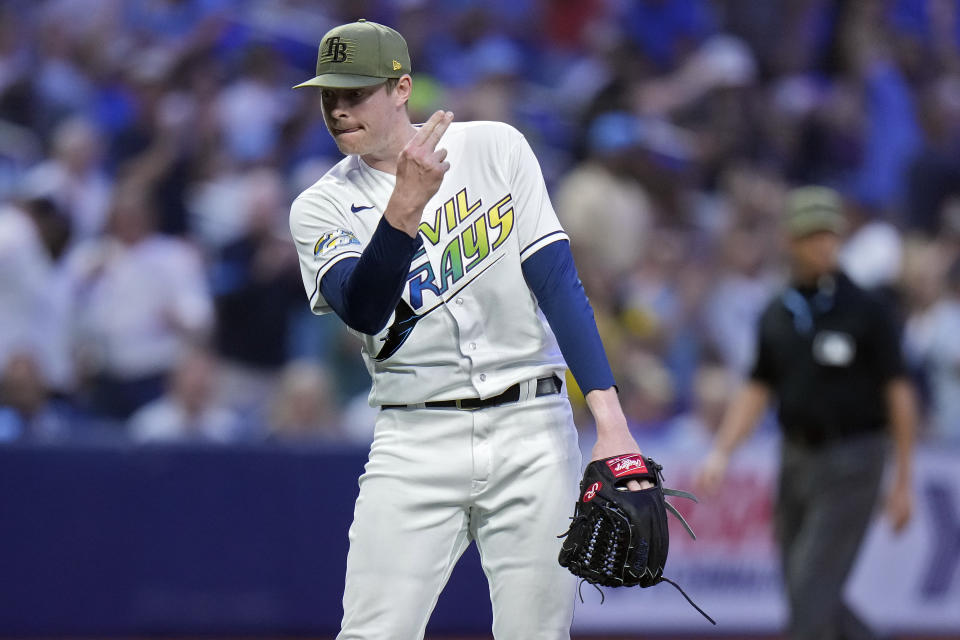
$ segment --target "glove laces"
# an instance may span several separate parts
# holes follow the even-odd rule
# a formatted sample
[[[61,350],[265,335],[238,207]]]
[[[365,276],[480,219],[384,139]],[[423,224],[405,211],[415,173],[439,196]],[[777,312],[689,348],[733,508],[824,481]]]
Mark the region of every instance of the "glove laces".
[[[716,627],[716,621],[694,602],[676,582],[664,576],[661,576],[660,580],[670,584],[680,592],[680,593],[692,607],[696,609],[699,613]]]
[[[717,625],[716,621],[691,599],[689,595],[684,591],[680,585],[665,576],[661,576],[659,581],[668,583],[678,590],[690,605],[708,621],[715,626]],[[584,583],[589,584],[595,588],[601,596],[601,606],[605,601],[605,595],[603,590],[597,585],[585,579],[581,579],[578,584],[578,596],[581,603],[584,603],[584,598],[582,592],[582,587]]]

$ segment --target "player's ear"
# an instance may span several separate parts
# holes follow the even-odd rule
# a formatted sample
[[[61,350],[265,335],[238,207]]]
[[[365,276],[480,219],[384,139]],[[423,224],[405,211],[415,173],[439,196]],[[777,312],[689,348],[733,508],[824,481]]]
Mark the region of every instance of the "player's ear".
[[[412,93],[412,79],[409,74],[405,74],[399,78],[393,92],[397,107],[407,103]]]

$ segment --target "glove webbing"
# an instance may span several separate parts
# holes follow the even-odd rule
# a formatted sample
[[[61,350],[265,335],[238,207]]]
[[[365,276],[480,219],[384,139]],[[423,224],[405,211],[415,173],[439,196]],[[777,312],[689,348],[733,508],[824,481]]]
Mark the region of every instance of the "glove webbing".
[[[603,579],[598,581],[605,586],[620,586],[625,583],[615,570],[618,563],[622,563],[633,546],[632,533],[629,520],[625,514],[615,506],[601,505],[605,518],[594,518],[590,539],[581,556],[580,566],[585,566],[590,573],[602,575]],[[662,581],[670,584],[681,593],[688,603],[713,625],[718,623],[693,601],[680,585],[663,575],[655,576],[646,565],[642,574],[636,577],[641,579],[649,575],[653,578],[653,585]],[[676,517],[690,536],[696,541],[695,534],[687,522],[672,504],[664,500],[667,510]],[[582,578],[578,585],[578,596],[583,603],[582,586],[585,581],[591,584],[601,593],[601,605],[605,600],[605,595],[594,580]],[[663,494],[687,498],[697,501],[696,497],[685,491],[663,488]],[[577,513],[566,532],[562,534],[558,538],[566,537],[586,516]],[[605,523],[615,531],[614,535],[601,536],[601,532]],[[601,539],[606,539],[606,545],[598,549]],[[631,567],[635,572],[638,567]]]

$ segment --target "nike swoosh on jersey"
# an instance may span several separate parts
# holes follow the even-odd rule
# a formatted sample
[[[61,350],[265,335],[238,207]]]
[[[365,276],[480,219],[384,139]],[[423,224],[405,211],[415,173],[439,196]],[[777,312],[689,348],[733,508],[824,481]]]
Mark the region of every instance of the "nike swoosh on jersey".
[[[351,204],[351,211],[354,213],[369,209],[373,209],[374,207],[373,205],[363,206],[359,206],[355,204]]]

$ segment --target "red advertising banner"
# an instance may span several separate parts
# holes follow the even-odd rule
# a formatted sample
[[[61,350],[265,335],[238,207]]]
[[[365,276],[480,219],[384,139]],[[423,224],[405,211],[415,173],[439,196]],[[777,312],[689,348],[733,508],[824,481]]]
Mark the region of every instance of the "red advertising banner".
[[[694,600],[719,622],[716,629],[704,621],[671,586],[663,584],[647,589],[604,589],[605,601],[601,607],[600,595],[587,585],[582,588],[584,603],[578,601],[573,628],[579,633],[652,631],[727,635],[740,632],[778,633],[787,616],[781,582],[778,553],[771,527],[779,461],[779,444],[775,437],[757,439],[736,454],[723,490],[715,496],[702,496],[699,505],[681,501],[677,505],[697,534],[697,541],[691,540],[677,523],[671,522],[671,547],[665,575],[679,583]],[[895,537],[884,518],[875,518],[848,586],[848,602],[878,631],[960,635],[960,450],[919,449],[916,462],[916,514],[905,532]],[[705,451],[651,443],[647,452],[665,466],[665,486],[694,491],[693,481]]]

